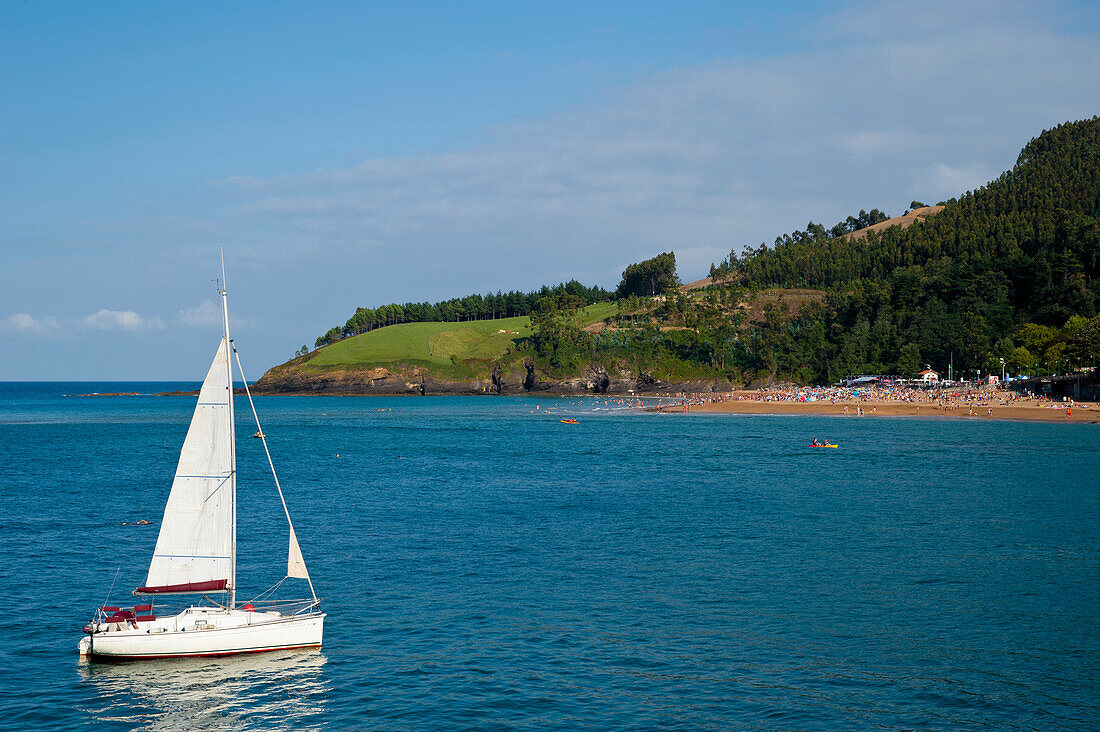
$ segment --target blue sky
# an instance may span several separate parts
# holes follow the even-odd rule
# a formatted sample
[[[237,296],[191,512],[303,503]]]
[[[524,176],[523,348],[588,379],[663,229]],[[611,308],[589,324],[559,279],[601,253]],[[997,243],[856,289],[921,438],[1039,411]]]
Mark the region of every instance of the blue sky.
[[[980,185],[1012,165],[1021,145],[1047,126],[1100,113],[1100,10],[1090,3],[963,2],[897,3],[278,3],[4,3],[0,10],[0,379],[200,379],[217,339],[214,299],[219,245],[225,247],[237,341],[252,379],[349,315],[356,306],[443,298],[576,279],[613,288],[624,265],[672,248],[684,279],[694,279],[732,248],[759,243],[815,220],[829,225],[864,207],[900,214],[913,198],[933,202]]]

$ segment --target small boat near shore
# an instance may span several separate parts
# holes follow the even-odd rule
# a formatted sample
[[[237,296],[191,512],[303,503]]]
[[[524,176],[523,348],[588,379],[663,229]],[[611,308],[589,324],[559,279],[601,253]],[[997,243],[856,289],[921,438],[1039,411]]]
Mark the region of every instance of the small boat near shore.
[[[219,288],[223,314],[223,334],[203,384],[181,452],[145,584],[132,592],[142,600],[129,608],[104,604],[83,628],[85,635],[78,643],[79,654],[98,660],[124,660],[198,656],[215,656],[321,646],[325,616],[305,565],[262,428],[245,380],[245,391],[287,521],[289,540],[286,577],[254,599],[238,606],[236,488],[237,481],[232,357],[240,371],[240,359],[229,333],[227,294],[223,284]],[[312,597],[303,600],[275,601],[267,599],[288,578],[305,579]],[[198,601],[170,614],[156,614],[153,599],[173,595],[199,595]]]

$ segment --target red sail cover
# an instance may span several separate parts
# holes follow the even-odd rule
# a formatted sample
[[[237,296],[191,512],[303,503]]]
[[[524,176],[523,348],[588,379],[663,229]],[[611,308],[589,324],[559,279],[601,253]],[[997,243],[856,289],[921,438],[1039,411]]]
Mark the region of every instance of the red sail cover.
[[[219,591],[226,591],[228,584],[228,579],[226,579],[162,586],[144,587],[140,587],[135,590],[135,594],[181,593],[195,593]]]

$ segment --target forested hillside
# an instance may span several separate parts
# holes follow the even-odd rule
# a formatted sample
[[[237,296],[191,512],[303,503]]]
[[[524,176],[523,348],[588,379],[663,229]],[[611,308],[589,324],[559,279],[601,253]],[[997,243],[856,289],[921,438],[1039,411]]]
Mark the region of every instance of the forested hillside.
[[[774,352],[779,370],[793,373],[804,363],[813,363],[814,379],[824,379],[851,372],[905,371],[915,362],[930,362],[943,369],[951,358],[961,369],[991,369],[1001,356],[1011,360],[1013,369],[1064,368],[1074,356],[1078,363],[1097,356],[1077,347],[1072,331],[1096,315],[1100,294],[1100,118],[1058,125],[1025,145],[1014,168],[982,188],[949,201],[941,213],[907,229],[892,228],[859,240],[829,235],[818,228],[777,239],[774,245],[732,255],[723,265],[740,285],[755,290],[771,287],[807,287],[828,290],[827,307],[805,310],[784,328],[773,322],[755,335],[761,347]]]
[[[495,359],[453,358],[452,365],[479,377],[520,367],[539,369],[548,379],[563,379],[583,373],[605,372],[670,382],[707,379],[739,385],[761,379],[823,384],[857,372],[913,375],[927,363],[944,372],[951,363],[959,374],[1000,372],[1002,358],[1009,373],[1052,373],[1100,361],[1100,117],[1061,125],[1026,143],[1014,167],[983,187],[931,209],[914,200],[921,217],[902,226],[876,226],[890,217],[875,208],[846,218],[831,228],[810,222],[805,230],[778,237],[772,245],[734,249],[726,260],[711,266],[711,286],[680,288],[672,252],[627,267],[616,294],[572,282],[534,292],[476,296],[439,303],[412,303],[360,309],[343,325],[317,339],[318,346],[398,322],[449,321],[530,315],[530,327]],[[578,315],[581,307],[618,298],[603,322],[591,323]],[[296,359],[299,370],[322,367],[323,358]]]
[[[732,251],[727,260],[711,267],[712,287],[655,298],[629,296],[620,300],[620,314],[600,333],[571,333],[559,327],[549,338],[536,329],[533,347],[549,366],[564,369],[592,361],[626,361],[669,374],[708,368],[735,383],[764,378],[823,383],[854,373],[914,374],[927,363],[945,372],[950,363],[960,373],[999,372],[1002,357],[1010,373],[1061,371],[1100,360],[1095,336],[1100,287],[1100,118],[1060,125],[1026,144],[1013,168],[980,189],[946,202],[941,211],[907,227],[868,228],[888,217],[876,208],[828,228],[812,222],[804,230],[778,237],[773,245]]]

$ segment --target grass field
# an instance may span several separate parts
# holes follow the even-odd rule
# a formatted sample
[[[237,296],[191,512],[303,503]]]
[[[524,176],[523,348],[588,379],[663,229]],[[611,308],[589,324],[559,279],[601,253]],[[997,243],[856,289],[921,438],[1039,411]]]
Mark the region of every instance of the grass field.
[[[316,351],[306,363],[306,367],[364,366],[413,361],[433,363],[441,365],[450,364],[453,356],[460,360],[473,359],[490,360],[500,357],[520,338],[531,335],[530,318],[524,316],[504,319],[459,322],[430,322],[393,325],[339,341]],[[583,324],[599,321],[617,312],[617,305],[612,302],[600,302],[585,308]]]
[[[618,314],[618,307],[617,302],[607,301],[595,303],[585,308],[582,325],[588,325],[603,320],[608,317]]]

